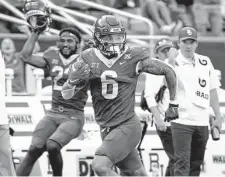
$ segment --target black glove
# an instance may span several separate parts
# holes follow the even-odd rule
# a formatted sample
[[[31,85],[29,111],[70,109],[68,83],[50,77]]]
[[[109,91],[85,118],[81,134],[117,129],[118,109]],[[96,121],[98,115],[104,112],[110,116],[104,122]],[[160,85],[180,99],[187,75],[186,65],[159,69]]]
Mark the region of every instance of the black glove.
[[[9,133],[12,137],[13,136],[15,132],[13,128],[9,127]]]
[[[157,103],[161,102],[162,104],[162,101],[165,91],[167,88],[164,84],[159,90],[155,97],[155,99]]]
[[[170,122],[172,120],[178,119],[179,118],[178,109],[179,105],[177,104],[172,104],[170,103],[168,108],[166,112],[165,113],[165,117],[164,121],[166,122]]]
[[[142,110],[145,110],[143,111],[148,110],[150,112],[151,112],[149,108],[148,107],[145,97],[144,98],[145,93],[146,92],[142,91],[141,98],[140,106]]]

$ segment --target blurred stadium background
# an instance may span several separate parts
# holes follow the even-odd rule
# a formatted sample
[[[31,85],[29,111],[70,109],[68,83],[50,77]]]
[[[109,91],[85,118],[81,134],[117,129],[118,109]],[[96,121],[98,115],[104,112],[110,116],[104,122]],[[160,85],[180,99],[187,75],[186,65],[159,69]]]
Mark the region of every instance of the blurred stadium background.
[[[225,59],[225,40],[224,36],[225,28],[225,0],[190,0],[186,1],[178,0],[78,0],[51,0],[50,5],[52,12],[52,17],[53,21],[50,30],[40,35],[36,52],[41,53],[51,46],[55,46],[58,38],[57,33],[64,27],[72,26],[77,28],[83,35],[84,42],[90,38],[92,34],[92,26],[97,18],[104,14],[113,14],[117,16],[121,19],[127,30],[128,45],[141,45],[148,48],[152,56],[154,55],[154,42],[161,37],[170,36],[176,46],[176,35],[178,30],[183,26],[193,26],[197,28],[199,35],[199,45],[197,52],[210,57],[220,79],[222,85],[219,94],[221,107],[225,107],[225,94],[223,89],[225,89]],[[13,97],[7,96],[7,105],[8,117],[11,125],[16,131],[16,136],[12,138],[12,146],[14,150],[15,163],[18,164],[23,157],[29,145],[31,134],[38,120],[44,115],[44,111],[49,109],[51,99],[49,90],[44,94],[48,96],[33,97],[38,89],[45,88],[51,84],[47,71],[44,72],[45,77],[38,86],[37,77],[33,74],[34,68],[23,64],[19,64],[17,57],[23,46],[30,32],[26,22],[22,11],[24,4],[24,0],[0,0],[0,37],[1,49],[9,59],[6,63],[6,67],[14,70],[14,79],[7,74],[7,78],[12,81],[13,88],[12,93]],[[87,124],[84,130],[90,134],[82,134],[82,145],[76,141],[69,144],[63,151],[65,162],[64,174],[72,176],[77,175],[89,176],[93,174],[90,168],[90,160],[93,154],[92,150],[96,148],[100,141],[98,133],[98,128],[93,123],[93,112],[87,107],[86,112]],[[146,168],[154,176],[162,176],[167,162],[167,158],[163,150],[154,128],[148,128],[148,135],[154,135],[151,137],[147,137],[143,144],[144,150]],[[218,175],[225,175],[224,167],[225,161],[224,149],[220,148],[225,146],[225,139],[222,135],[221,142],[217,143],[210,141],[206,157],[206,163],[202,170],[202,175],[216,175],[212,169],[218,169]],[[46,154],[37,163],[34,170],[33,175],[51,175],[51,171]],[[139,96],[143,86],[144,77],[141,76],[137,88],[137,111],[143,120],[148,120],[150,116],[138,109]],[[74,156],[65,152],[81,152],[80,157],[76,156],[76,162]],[[74,163],[76,163],[76,173],[73,172]],[[213,152],[216,147],[217,153]],[[150,146],[149,142],[154,142]],[[6,91],[11,94],[9,90]]]
[[[171,37],[176,43],[176,34],[179,28],[186,25],[191,25],[199,29],[199,43],[198,52],[210,57],[216,69],[221,71],[222,75],[222,87],[225,88],[225,82],[224,71],[225,73],[224,60],[225,53],[224,46],[224,30],[225,12],[224,14],[225,5],[224,7],[225,1],[215,0],[195,0],[192,4],[187,6],[177,3],[175,7],[171,7],[170,1],[175,2],[180,0],[97,0],[92,0],[88,1],[84,0],[51,0],[52,16],[53,21],[51,27],[53,28],[48,32],[46,32],[40,36],[38,52],[42,52],[50,46],[56,46],[57,33],[61,28],[71,26],[75,27],[80,30],[85,40],[92,37],[92,26],[96,18],[104,14],[113,14],[119,17],[123,22],[127,30],[128,36],[128,44],[137,45],[142,45],[149,48],[152,54],[154,50],[153,46],[155,41],[161,37],[166,35]],[[30,30],[25,28],[26,22],[22,20],[24,19],[22,11],[24,4],[24,0],[0,0],[0,34],[1,50],[4,50],[4,46],[10,52],[10,44],[1,43],[3,39],[8,37],[12,39],[15,44],[15,53],[20,52]],[[160,13],[169,11],[172,23],[172,25],[164,25],[170,30],[164,30],[158,23],[158,19],[153,16],[158,16],[157,12],[151,12],[147,19],[143,12],[152,10],[143,8],[147,3],[151,3],[154,8],[158,8],[159,2],[167,9],[162,9]],[[25,66],[24,68],[20,68],[24,71],[23,79],[26,86],[25,91],[32,92],[29,82],[30,77],[27,77],[28,73]],[[192,7],[194,18],[188,22],[183,16],[189,17],[191,15],[187,13],[185,9]],[[209,17],[205,23],[202,23],[203,19],[199,19],[199,15],[203,15]],[[43,81],[43,86],[51,84],[45,79]],[[206,8],[201,10],[202,14],[199,13],[199,5]],[[213,21],[221,22],[221,25],[211,23]],[[184,7],[184,13],[177,12]],[[211,26],[216,26],[215,31]],[[10,62],[7,67],[11,67]],[[165,20],[161,17],[161,21]],[[217,13],[215,16],[215,10]]]

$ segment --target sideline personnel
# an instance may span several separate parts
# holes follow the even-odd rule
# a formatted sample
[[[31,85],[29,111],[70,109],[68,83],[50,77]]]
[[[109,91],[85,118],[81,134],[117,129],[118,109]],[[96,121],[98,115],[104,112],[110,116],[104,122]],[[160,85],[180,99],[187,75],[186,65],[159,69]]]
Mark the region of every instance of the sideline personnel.
[[[178,84],[178,88],[179,114],[179,119],[175,120],[171,123],[171,127],[173,140],[175,160],[174,169],[174,176],[200,176],[200,167],[203,163],[206,145],[208,140],[209,132],[208,133],[209,117],[209,107],[211,106],[215,115],[215,120],[211,128],[216,128],[220,131],[222,123],[219,104],[218,100],[217,89],[220,85],[220,84],[214,73],[214,68],[209,57],[194,53],[198,45],[197,37],[197,33],[195,29],[190,27],[184,27],[179,32],[179,38],[178,45],[180,49],[177,56],[174,61],[170,61],[175,67],[176,72],[179,77]]]
[[[144,110],[148,110],[152,113],[156,127],[158,136],[159,136],[162,143],[164,149],[169,159],[169,161],[165,174],[165,176],[173,176],[174,153],[172,137],[171,129],[169,121],[168,123],[164,122],[165,118],[165,113],[169,105],[169,92],[166,86],[165,80],[165,76],[158,76],[146,73],[145,75],[146,77],[144,90],[142,94],[141,104],[141,108]],[[162,38],[156,42],[155,48],[156,58],[162,61],[167,62],[171,51],[174,52],[170,49],[173,47],[172,41],[166,38]]]
[[[3,57],[1,51],[0,52],[0,96],[0,176],[16,176],[16,175],[12,158],[12,154],[10,146],[10,136],[8,119],[7,117],[5,103],[5,65]]]

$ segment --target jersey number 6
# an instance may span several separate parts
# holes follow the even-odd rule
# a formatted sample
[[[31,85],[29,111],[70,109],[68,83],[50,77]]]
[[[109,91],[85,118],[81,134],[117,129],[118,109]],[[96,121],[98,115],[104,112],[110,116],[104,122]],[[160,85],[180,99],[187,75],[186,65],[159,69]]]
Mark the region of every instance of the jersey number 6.
[[[117,73],[115,71],[109,70],[107,70],[103,72],[101,76],[102,88],[102,96],[107,99],[113,99],[117,97],[118,93],[118,83],[113,79],[108,78],[106,77],[116,78],[118,77]],[[108,91],[108,89],[110,85],[112,86],[110,90],[111,90],[109,94]]]

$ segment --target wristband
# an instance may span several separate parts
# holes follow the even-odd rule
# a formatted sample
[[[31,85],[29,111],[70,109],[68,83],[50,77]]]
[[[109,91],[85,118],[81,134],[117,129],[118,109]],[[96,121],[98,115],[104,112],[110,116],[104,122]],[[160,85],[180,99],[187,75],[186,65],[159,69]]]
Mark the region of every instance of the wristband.
[[[177,105],[178,105],[178,104],[177,100],[172,100],[174,101],[170,100],[170,104]]]

